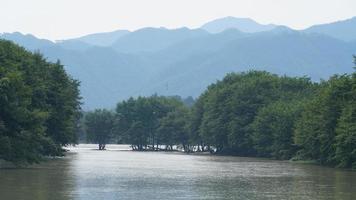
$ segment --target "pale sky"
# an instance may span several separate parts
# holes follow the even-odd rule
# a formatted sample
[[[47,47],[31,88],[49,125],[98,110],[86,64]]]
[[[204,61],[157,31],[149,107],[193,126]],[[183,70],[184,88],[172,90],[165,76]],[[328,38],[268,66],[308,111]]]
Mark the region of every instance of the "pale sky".
[[[54,40],[64,39],[76,37],[91,33],[111,31],[121,29],[136,30],[143,27],[159,27],[176,28],[184,26],[191,28],[196,28],[209,21],[214,19],[228,16],[252,18],[258,22],[264,24],[272,23],[282,25],[286,25],[295,29],[302,29],[315,24],[326,23],[349,18],[356,16],[356,0],[0,0],[0,32],[11,32],[18,31],[24,33],[31,33],[38,37]]]

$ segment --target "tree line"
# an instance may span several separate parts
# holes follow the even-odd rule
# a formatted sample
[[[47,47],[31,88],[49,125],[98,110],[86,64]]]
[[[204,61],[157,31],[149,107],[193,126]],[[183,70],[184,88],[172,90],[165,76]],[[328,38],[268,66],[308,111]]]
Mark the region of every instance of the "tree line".
[[[226,75],[224,79],[211,85],[207,89],[195,102],[192,106],[187,106],[178,98],[157,96],[132,98],[118,103],[115,111],[97,110],[85,114],[85,125],[89,140],[101,144],[105,149],[105,144],[109,141],[131,144],[132,148],[139,151],[150,150],[175,150],[179,149],[185,152],[204,151],[221,154],[264,157],[278,159],[288,159],[313,161],[325,165],[349,168],[356,168],[356,73],[333,76],[329,79],[316,83],[305,77],[294,77],[280,76],[262,71],[251,71],[240,73],[233,73]]]
[[[164,150],[173,150],[173,146],[178,144],[183,146],[186,150],[189,144],[188,137],[189,128],[188,125],[189,109],[181,100],[175,97],[166,97],[154,95],[150,97],[145,97],[131,98],[118,104],[115,111],[109,111],[105,109],[99,109],[84,114],[84,125],[86,129],[87,139],[92,142],[99,144],[99,150],[105,149],[105,145],[109,142],[115,140],[121,143],[126,143],[131,144],[133,150],[160,150],[164,144]]]
[[[41,161],[44,157],[51,156],[59,156],[63,154],[62,146],[69,144],[76,143],[77,122],[81,115],[80,104],[79,89],[78,91],[79,82],[68,76],[60,62],[52,63],[46,61],[41,54],[28,52],[23,48],[16,45],[8,41],[0,40],[0,159],[12,162],[16,164],[32,163]]]

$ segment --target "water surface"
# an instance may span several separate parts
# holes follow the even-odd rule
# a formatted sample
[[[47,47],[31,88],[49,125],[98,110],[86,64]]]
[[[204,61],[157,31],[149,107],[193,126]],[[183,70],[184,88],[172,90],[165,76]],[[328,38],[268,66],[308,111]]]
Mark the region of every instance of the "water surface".
[[[93,150],[97,146],[89,145],[80,145],[71,149],[66,157],[57,159],[24,169],[0,169],[0,200],[11,200],[49,200],[90,200],[103,199],[107,200],[126,199],[242,199],[263,200],[267,199],[316,200],[356,200],[356,172],[331,168],[263,159],[204,155],[189,155],[178,153],[150,152],[139,152],[127,151],[128,146],[114,145],[107,146],[108,150],[104,151]]]

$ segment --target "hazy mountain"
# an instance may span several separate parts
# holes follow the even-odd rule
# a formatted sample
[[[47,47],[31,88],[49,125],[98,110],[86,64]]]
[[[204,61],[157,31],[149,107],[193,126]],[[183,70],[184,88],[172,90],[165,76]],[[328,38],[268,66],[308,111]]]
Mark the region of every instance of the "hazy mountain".
[[[31,50],[39,50],[51,61],[61,60],[68,72],[75,78],[81,81],[81,92],[84,99],[84,109],[91,109],[99,107],[113,108],[118,101],[129,98],[131,96],[159,94],[164,95],[179,95],[184,97],[191,96],[196,97],[210,84],[223,77],[226,73],[250,70],[252,69],[265,70],[275,73],[293,76],[307,76],[315,80],[326,78],[335,73],[344,73],[353,71],[352,54],[356,54],[356,41],[347,42],[321,33],[311,33],[293,30],[284,26],[276,26],[272,30],[252,33],[247,33],[234,29],[229,29],[213,34],[201,29],[190,29],[184,28],[171,30],[162,28],[147,28],[128,33],[117,39],[113,44],[108,46],[91,44],[77,39],[67,40],[55,43],[48,40],[39,39],[31,35],[24,35],[19,33],[3,34],[0,37],[11,40]]]
[[[91,34],[77,38],[66,40],[64,41],[80,41],[86,43],[90,45],[99,46],[110,46],[116,41],[120,38],[130,33],[130,31],[126,30],[118,30],[116,31],[111,32],[99,33]]]
[[[311,27],[305,30],[304,31],[308,33],[320,33],[328,35],[345,41],[350,41],[355,40],[356,42],[356,17],[353,17],[353,18],[341,21],[338,21],[333,23],[317,25]]]
[[[356,46],[345,42],[322,35],[312,35],[295,32],[286,31],[277,34],[273,32],[262,34],[255,34],[229,41],[222,46],[213,45],[209,47],[212,51],[203,51],[192,56],[188,56],[183,59],[173,63],[159,74],[155,78],[148,87],[150,92],[168,95],[179,94],[183,96],[197,96],[205,89],[208,84],[222,78],[227,73],[255,69],[268,71],[282,75],[299,76],[306,76],[311,77],[315,80],[322,78],[326,79],[331,75],[337,73],[352,72],[352,56],[356,51]],[[185,52],[190,47],[180,49],[181,52]],[[194,40],[189,44],[195,46]]]
[[[85,50],[93,46],[94,45],[88,44],[88,43],[77,40],[65,40],[63,41],[59,41],[58,40],[57,45],[65,49],[72,50],[84,51]]]
[[[223,47],[235,39],[248,37],[251,34],[241,32],[241,31],[234,29],[229,29],[217,34],[208,34],[203,37],[196,37],[192,38],[176,43],[165,48],[160,50],[153,54],[153,56],[159,56],[161,57],[156,59],[164,59],[169,60],[170,63],[189,57],[193,57],[200,54],[209,52],[213,52]],[[163,57],[160,55],[165,55]]]
[[[40,49],[44,47],[56,45],[55,44],[49,40],[36,38],[36,37],[30,34],[26,34],[25,36],[24,34],[17,32],[13,32],[15,33],[6,33],[0,34],[0,38],[13,41],[14,42],[21,45],[26,47],[29,50],[36,50]]]
[[[277,26],[272,24],[264,25],[260,24],[253,20],[248,18],[247,18],[246,18],[224,17],[226,18],[222,18],[214,20],[203,25],[201,28],[211,33],[219,33],[224,31],[228,29],[235,29],[248,33],[253,33],[258,32],[267,31],[271,30]]]
[[[81,84],[80,89],[85,102],[82,108],[87,109],[99,107],[113,108],[119,100],[125,99],[129,96],[135,96],[140,95],[137,91],[148,82],[147,80],[154,71],[150,66],[144,66],[149,63],[142,61],[140,57],[135,55],[122,54],[118,53],[113,49],[109,47],[98,47],[94,46],[84,51],[78,51],[68,50],[57,46],[55,47],[45,48],[41,50],[50,60],[54,61],[59,58],[67,71],[76,79],[80,80]]]
[[[119,52],[126,53],[133,53],[152,52],[160,50],[178,42],[185,41],[183,40],[194,38],[202,37],[208,35],[206,31],[198,29],[193,30],[186,28],[175,29],[171,30],[164,28],[144,28],[131,33],[124,36],[119,39],[111,46]]]

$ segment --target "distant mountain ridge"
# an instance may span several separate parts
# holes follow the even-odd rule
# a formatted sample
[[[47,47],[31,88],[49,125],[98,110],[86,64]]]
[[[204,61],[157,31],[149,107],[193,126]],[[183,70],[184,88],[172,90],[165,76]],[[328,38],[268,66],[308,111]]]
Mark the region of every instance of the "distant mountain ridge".
[[[318,33],[323,34],[340,39],[346,41],[356,41],[356,17],[353,17],[353,18],[345,20],[335,22],[327,24],[315,25],[311,27],[304,30],[304,32],[311,33]]]
[[[311,28],[306,30],[297,31],[285,26],[275,25],[257,25],[257,28],[246,31],[245,26],[236,26],[236,23],[223,23],[217,33],[209,29],[220,20],[215,20],[207,26],[197,29],[182,28],[178,29],[154,28],[146,28],[131,32],[122,30],[106,33],[99,33],[72,39],[54,42],[43,39],[39,39],[32,35],[24,35],[20,33],[10,33],[0,34],[0,38],[11,40],[33,51],[38,50],[51,61],[61,60],[68,72],[75,78],[81,81],[81,91],[84,98],[84,109],[91,109],[100,107],[113,108],[118,101],[129,98],[130,96],[149,95],[156,93],[160,95],[179,95],[183,97],[191,96],[196,97],[210,84],[223,77],[226,73],[244,71],[253,69],[270,71],[281,75],[300,76],[307,76],[315,80],[324,79],[335,73],[341,74],[353,71],[352,55],[356,53],[356,42],[351,36],[346,40],[343,35],[324,31],[325,27],[342,27],[342,30],[348,30],[347,26],[352,26],[355,20],[345,21],[324,25],[322,29]],[[258,23],[251,20],[242,20],[253,24]],[[353,27],[348,28],[353,31]]]
[[[203,25],[201,28],[211,33],[219,33],[224,31],[228,29],[235,29],[248,33],[253,33],[258,32],[267,31],[271,30],[277,26],[273,24],[264,25],[260,24],[253,20],[248,18],[247,18],[246,18],[224,17],[226,18],[222,18],[214,20]]]
[[[130,53],[151,52],[158,51],[167,47],[175,43],[183,41],[187,39],[202,37],[208,35],[206,31],[199,29],[190,29],[186,28],[174,29],[171,30],[163,28],[143,28],[145,29],[140,29],[124,36],[120,38],[113,43],[111,47],[119,52],[124,53]]]
[[[43,47],[49,46],[53,46],[56,44],[49,40],[43,39],[39,39],[34,36],[30,34],[27,34],[25,35],[19,32],[15,32],[13,33],[4,33],[0,34],[0,38],[12,41],[25,47],[30,50],[34,50],[39,49]]]
[[[120,38],[130,33],[130,31],[126,30],[116,30],[116,31],[100,33],[96,33],[87,35],[81,37],[68,40],[63,40],[58,42],[75,41],[80,41],[86,43],[90,45],[99,46],[110,46]]]

